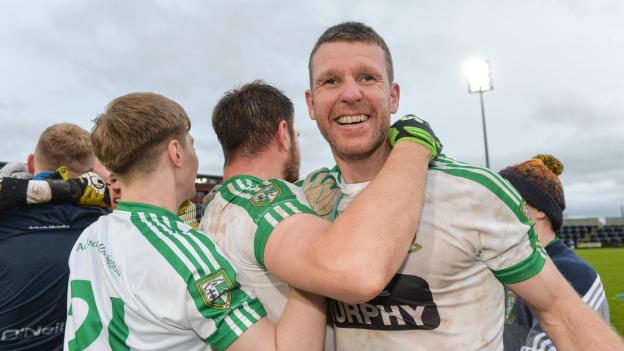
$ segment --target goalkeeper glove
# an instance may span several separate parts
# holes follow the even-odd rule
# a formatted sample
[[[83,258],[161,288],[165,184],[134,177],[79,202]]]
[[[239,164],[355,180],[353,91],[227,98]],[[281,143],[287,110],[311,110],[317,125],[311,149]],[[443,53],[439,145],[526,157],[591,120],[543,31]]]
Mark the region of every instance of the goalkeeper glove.
[[[321,168],[306,177],[303,182],[302,187],[312,210],[316,212],[318,216],[328,220],[333,220],[332,216],[332,212],[337,199],[341,192],[334,177],[327,168]]]
[[[69,178],[69,170],[63,166],[58,169],[53,175],[46,180],[49,183],[52,195],[52,202],[68,202],[84,206],[93,206],[105,208],[111,207],[111,202],[108,189],[103,178],[93,172],[88,172],[76,178]]]
[[[430,163],[435,160],[442,150],[443,146],[427,122],[420,118],[412,114],[408,114],[396,121],[391,127],[388,136],[388,142],[393,148],[399,141],[407,140],[418,143],[430,150]]]

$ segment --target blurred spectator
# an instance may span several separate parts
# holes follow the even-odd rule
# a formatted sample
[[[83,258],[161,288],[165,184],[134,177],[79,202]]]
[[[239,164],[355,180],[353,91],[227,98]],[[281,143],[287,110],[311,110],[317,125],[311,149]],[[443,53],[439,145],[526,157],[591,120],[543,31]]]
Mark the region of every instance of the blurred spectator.
[[[0,212],[0,297],[0,350],[61,350],[65,325],[68,270],[67,262],[71,249],[80,233],[100,216],[109,212],[101,208],[77,206],[71,203],[30,204]],[[56,124],[47,128],[40,137],[34,153],[28,156],[27,170],[37,179],[67,178],[85,173],[93,168],[95,158],[88,133],[79,127],[71,124]]]
[[[558,177],[563,172],[563,164],[552,155],[538,155],[528,161],[508,167],[500,171],[500,175],[509,181],[518,191],[528,204],[527,209],[529,218],[535,223],[534,228],[540,242],[558,269],[574,288],[588,306],[599,313],[604,320],[609,322],[609,311],[602,283],[599,276],[589,264],[579,257],[554,234],[562,225],[565,202],[563,187]],[[549,336],[542,329],[537,318],[522,300],[518,299],[513,292],[506,290],[506,309],[504,337],[504,350],[541,350],[554,348]]]
[[[117,205],[121,198],[121,187],[116,177],[113,173],[110,173],[108,179],[105,179],[110,195],[110,199],[112,208],[114,209],[118,206]]]

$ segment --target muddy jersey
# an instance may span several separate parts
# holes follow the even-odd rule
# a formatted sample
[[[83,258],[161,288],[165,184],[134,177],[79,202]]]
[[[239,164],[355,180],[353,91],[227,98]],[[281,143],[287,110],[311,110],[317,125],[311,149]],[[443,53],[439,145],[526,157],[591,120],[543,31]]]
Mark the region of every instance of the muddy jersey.
[[[140,203],[121,202],[112,214],[102,217],[83,232],[74,246],[69,261],[68,313],[65,334],[65,350],[225,350],[243,333],[266,314],[260,302],[252,294],[240,287],[236,270],[207,236],[193,229],[174,214],[162,208]]]
[[[208,234],[222,249],[239,271],[238,280],[242,286],[252,289],[264,304],[269,320],[278,321],[285,307],[290,291],[288,284],[271,274],[264,265],[264,250],[269,237],[275,227],[283,220],[294,214],[303,213],[315,214],[308,206],[302,190],[289,182],[273,179],[265,181],[250,175],[239,175],[229,179],[214,193],[214,197],[206,208],[199,228]]]
[[[355,305],[332,300],[329,313],[335,327],[338,350],[503,350],[504,291],[503,285],[525,281],[540,272],[544,264],[545,254],[538,242],[527,214],[525,203],[509,183],[490,170],[455,161],[441,156],[430,168],[427,180],[424,207],[416,238],[405,261],[389,284],[379,295],[369,302]],[[338,168],[332,170],[341,191],[333,210],[333,217],[340,215],[367,184],[345,184]]]

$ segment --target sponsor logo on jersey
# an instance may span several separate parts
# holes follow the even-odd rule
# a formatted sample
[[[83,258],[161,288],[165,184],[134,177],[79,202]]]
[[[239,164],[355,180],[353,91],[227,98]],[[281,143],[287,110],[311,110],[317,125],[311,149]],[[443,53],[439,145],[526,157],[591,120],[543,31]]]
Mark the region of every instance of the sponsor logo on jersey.
[[[330,317],[337,328],[348,328],[378,330],[431,330],[437,328],[440,324],[440,316],[427,282],[423,279],[417,276],[400,274],[396,274],[388,286],[374,299],[366,303],[352,305],[337,301],[331,301]]]
[[[275,184],[270,184],[258,192],[250,198],[250,201],[254,206],[259,207],[264,206],[273,202],[280,195],[281,189]]]
[[[0,341],[12,341],[22,339],[44,336],[63,334],[65,329],[65,322],[58,322],[53,325],[26,327],[18,329],[7,329],[3,331],[0,336]]]
[[[233,285],[224,269],[220,269],[220,270],[196,282],[195,285],[204,302],[208,307],[216,309],[226,309],[230,307],[231,301],[231,290]]]

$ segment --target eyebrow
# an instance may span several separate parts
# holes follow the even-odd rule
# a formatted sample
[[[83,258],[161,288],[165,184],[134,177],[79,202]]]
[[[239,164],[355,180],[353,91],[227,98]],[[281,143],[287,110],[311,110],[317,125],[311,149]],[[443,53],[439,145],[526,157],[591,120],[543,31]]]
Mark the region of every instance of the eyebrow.
[[[333,69],[329,69],[319,74],[315,80],[313,81],[318,82],[326,79],[329,77],[336,75],[335,71]]]

